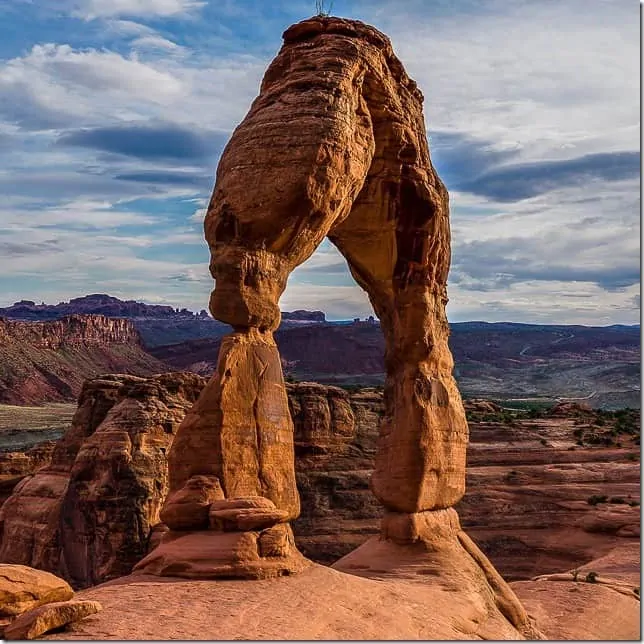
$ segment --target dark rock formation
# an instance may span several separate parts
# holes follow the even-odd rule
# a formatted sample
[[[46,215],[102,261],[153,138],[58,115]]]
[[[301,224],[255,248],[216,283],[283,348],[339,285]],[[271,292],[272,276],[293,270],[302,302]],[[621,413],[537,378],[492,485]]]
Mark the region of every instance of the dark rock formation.
[[[50,464],[22,480],[0,510],[0,561],[25,564],[61,574],[77,587],[91,585],[129,572],[133,564],[146,553],[152,526],[159,522],[159,511],[168,491],[167,452],[177,427],[203,387],[203,379],[193,374],[176,374],[172,373],[145,379],[132,376],[108,376],[85,383],[79,399],[79,406],[69,430],[56,446]]]

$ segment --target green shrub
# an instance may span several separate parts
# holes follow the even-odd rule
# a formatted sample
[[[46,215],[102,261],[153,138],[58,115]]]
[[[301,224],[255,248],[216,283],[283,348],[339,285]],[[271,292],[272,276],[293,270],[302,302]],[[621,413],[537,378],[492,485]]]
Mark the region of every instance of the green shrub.
[[[589,571],[585,577],[585,581],[589,583],[596,583],[598,576],[598,574],[594,571]]]
[[[600,503],[606,503],[608,498],[607,496],[603,495],[592,495],[587,499],[587,503],[590,505],[594,506]]]

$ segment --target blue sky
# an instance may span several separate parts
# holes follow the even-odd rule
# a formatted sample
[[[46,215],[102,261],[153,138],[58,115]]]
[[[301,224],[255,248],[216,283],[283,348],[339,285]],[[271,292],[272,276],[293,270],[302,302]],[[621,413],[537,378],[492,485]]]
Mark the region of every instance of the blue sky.
[[[256,95],[264,70],[280,48],[283,29],[315,12],[315,0],[1,0],[0,15],[0,306],[23,298],[52,303],[93,292],[196,309],[206,308],[212,284],[202,222],[220,151]],[[474,320],[596,324],[639,323],[639,125],[639,4],[609,0],[335,0],[331,13],[372,23],[391,37],[395,50],[425,95],[425,114],[432,158],[451,195],[453,247],[448,313],[451,321]],[[352,281],[339,254],[327,242],[291,276],[281,308],[324,309],[331,319],[370,315],[368,298]]]

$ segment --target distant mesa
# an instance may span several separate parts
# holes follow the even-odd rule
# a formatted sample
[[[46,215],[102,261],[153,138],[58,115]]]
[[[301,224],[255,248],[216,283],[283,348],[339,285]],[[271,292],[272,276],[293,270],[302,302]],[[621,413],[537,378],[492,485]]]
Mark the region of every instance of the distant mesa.
[[[24,299],[16,302],[9,307],[0,308],[0,317],[24,320],[42,320],[57,319],[64,316],[75,314],[98,314],[110,317],[139,318],[158,318],[188,320],[192,319],[213,320],[205,309],[195,313],[185,308],[178,308],[168,305],[161,305],[149,304],[133,300],[122,300],[116,297],[105,294],[90,294],[75,298],[52,305],[42,303],[37,305],[34,301]],[[292,312],[282,312],[282,320],[290,321],[326,322],[324,311],[309,311],[300,309]]]

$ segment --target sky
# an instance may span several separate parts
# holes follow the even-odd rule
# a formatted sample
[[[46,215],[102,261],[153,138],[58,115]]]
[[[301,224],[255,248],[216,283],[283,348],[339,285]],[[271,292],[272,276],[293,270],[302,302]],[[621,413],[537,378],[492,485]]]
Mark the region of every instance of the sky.
[[[0,15],[0,307],[21,299],[55,303],[92,292],[198,310],[206,308],[212,286],[202,225],[221,150],[257,94],[264,71],[279,49],[284,28],[315,13],[315,0],[1,0]],[[335,0],[330,13],[371,23],[391,37],[396,53],[425,94],[425,117],[433,163],[450,192],[452,236],[448,315],[451,322],[472,320],[599,325],[640,323],[640,162],[639,3],[626,0]],[[364,317],[373,312],[365,294],[353,281],[340,254],[326,241],[291,277],[280,303],[282,310],[322,309],[330,320]]]

